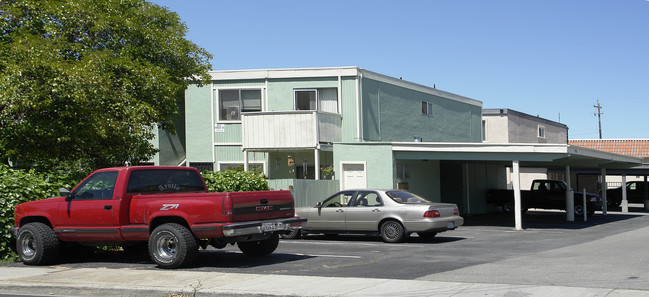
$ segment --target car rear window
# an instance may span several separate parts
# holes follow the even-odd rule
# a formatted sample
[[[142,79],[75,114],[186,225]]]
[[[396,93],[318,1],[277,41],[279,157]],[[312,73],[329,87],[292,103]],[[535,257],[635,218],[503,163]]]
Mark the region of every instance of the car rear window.
[[[199,175],[196,171],[190,170],[153,169],[151,170],[136,170],[131,173],[127,191],[130,193],[154,193],[177,192],[187,192],[204,191],[205,189],[203,182]]]
[[[401,191],[386,191],[386,195],[396,202],[398,203],[405,204],[430,204],[430,201],[409,192]]]

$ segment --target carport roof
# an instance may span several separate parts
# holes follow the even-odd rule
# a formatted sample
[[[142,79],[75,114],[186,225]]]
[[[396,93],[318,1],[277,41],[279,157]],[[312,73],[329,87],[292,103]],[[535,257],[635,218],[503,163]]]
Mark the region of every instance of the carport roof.
[[[591,169],[626,169],[643,164],[641,158],[596,150],[582,147],[563,144],[500,143],[447,143],[425,142],[392,142],[392,150],[396,159],[409,160],[433,160],[482,161],[509,163],[519,161],[521,167],[563,168],[568,166],[572,168]]]

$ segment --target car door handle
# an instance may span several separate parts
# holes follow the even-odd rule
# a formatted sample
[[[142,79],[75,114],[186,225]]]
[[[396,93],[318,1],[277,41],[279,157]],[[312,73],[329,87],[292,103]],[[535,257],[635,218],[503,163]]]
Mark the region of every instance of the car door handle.
[[[337,209],[336,212],[344,212],[344,210],[342,209]]]
[[[378,209],[374,209],[374,210],[371,211],[373,212],[379,212],[382,210]]]
[[[104,210],[111,210],[112,209],[112,205],[105,205],[104,208]]]

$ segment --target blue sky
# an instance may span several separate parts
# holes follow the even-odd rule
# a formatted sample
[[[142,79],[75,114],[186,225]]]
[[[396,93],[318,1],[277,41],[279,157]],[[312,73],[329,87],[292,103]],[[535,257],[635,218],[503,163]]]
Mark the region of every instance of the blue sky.
[[[209,51],[214,57],[211,62],[214,70],[354,66],[447,91],[482,101],[485,108],[508,108],[567,124],[570,139],[595,139],[599,137],[595,105],[598,99],[602,107],[602,136],[606,139],[649,139],[649,0],[555,0],[481,1],[477,0],[367,1],[334,0],[320,1],[263,1],[151,0],[177,13],[190,29],[186,38]]]

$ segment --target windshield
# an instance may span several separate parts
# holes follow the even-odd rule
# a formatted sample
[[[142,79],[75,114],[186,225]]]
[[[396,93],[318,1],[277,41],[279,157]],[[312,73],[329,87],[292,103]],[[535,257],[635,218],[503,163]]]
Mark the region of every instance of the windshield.
[[[386,195],[396,202],[398,203],[405,204],[430,204],[430,201],[411,193],[403,191],[386,191]]]

